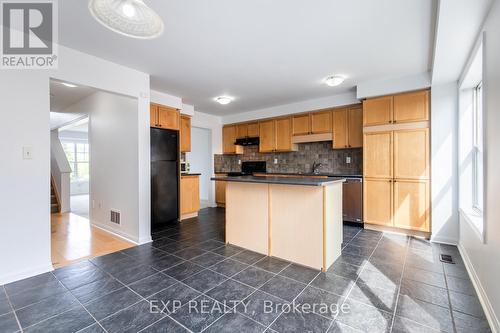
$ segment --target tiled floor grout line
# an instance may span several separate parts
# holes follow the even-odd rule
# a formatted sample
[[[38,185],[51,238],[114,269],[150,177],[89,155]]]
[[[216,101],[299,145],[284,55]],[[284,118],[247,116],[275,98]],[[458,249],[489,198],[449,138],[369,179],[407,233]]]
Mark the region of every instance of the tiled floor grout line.
[[[405,252],[405,257],[403,263],[403,267],[401,275],[398,286],[395,304],[396,304],[394,309],[393,312],[392,320],[391,321],[390,332],[392,332],[396,316],[400,294],[401,288],[402,283],[405,272],[408,253],[409,251],[411,238],[408,238],[407,240]]]
[[[236,313],[236,307],[245,300],[250,297],[256,292],[260,290],[260,289],[253,287],[249,286],[255,290],[242,300],[238,302],[233,308]],[[261,326],[265,327],[265,331],[267,331],[269,327],[270,326],[266,326],[259,322],[245,315],[240,313],[240,314],[249,319],[257,323]],[[216,320],[204,329],[203,328],[202,332],[206,330],[211,326],[221,319],[224,315],[223,315]],[[282,272],[292,264],[290,263],[289,263],[273,277],[278,276],[278,274]],[[267,258],[267,256],[263,258],[254,263],[255,264]],[[272,296],[275,296],[265,292],[264,293]],[[214,299],[208,295],[205,295],[208,297],[212,299]],[[281,313],[275,318],[277,319],[281,314]],[[241,282],[234,280],[232,280],[240,283],[241,283]],[[240,274],[239,273],[232,275],[234,276],[238,274]],[[246,284],[242,283],[244,285],[247,286]],[[228,279],[232,279],[232,277]],[[244,270],[240,271],[241,272]],[[211,290],[214,288],[210,289]]]
[[[9,304],[11,310],[14,315],[15,318],[18,325],[19,331],[15,331],[18,332],[24,332],[24,330],[21,325],[17,315],[16,311],[13,306],[9,296],[5,288],[5,286],[1,286],[5,294],[7,301]]]
[[[104,332],[108,333],[108,332],[100,323],[81,302],[73,293],[71,290],[62,283],[60,284],[62,284],[64,288],[66,288],[69,293],[73,296],[78,303],[94,320],[104,331]],[[57,278],[57,276],[52,272],[51,272],[54,277],[55,278],[59,281]],[[94,325],[92,324],[93,325],[88,325],[90,326]],[[69,309],[68,311],[70,311]]]
[[[443,263],[442,265],[442,269],[445,282],[447,296],[449,304],[448,309],[449,309],[452,322],[453,331],[456,333],[457,332],[452,305],[450,291],[448,285],[448,280],[445,268]],[[441,248],[439,244],[439,253],[441,253]]]
[[[356,285],[357,282],[361,273],[365,270],[366,262],[361,268],[355,279],[353,284],[349,289],[345,296],[345,297],[340,306],[342,309],[350,294]],[[370,255],[366,260],[368,263],[369,259],[373,256],[373,254],[378,247],[382,238],[383,238],[383,233],[382,233],[376,245],[372,251]],[[337,315],[330,325],[327,330],[328,331],[333,324],[337,319],[338,315]],[[361,230],[355,235],[357,236]],[[355,238],[354,236],[351,240]]]

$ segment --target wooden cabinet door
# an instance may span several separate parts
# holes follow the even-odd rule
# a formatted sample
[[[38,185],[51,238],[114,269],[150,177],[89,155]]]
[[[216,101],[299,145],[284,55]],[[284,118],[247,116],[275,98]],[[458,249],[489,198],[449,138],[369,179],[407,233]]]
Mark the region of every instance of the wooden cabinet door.
[[[402,122],[406,122],[425,121],[429,120],[429,91],[417,91],[419,92],[414,92],[396,95],[394,97],[394,113],[393,120],[397,123]]]
[[[232,125],[233,126],[224,126],[223,129],[223,153],[226,154],[232,154],[236,152],[236,147],[234,143],[236,139],[236,126]]]
[[[259,134],[260,138],[259,151],[262,152],[271,152],[275,150],[276,144],[276,139],[275,120],[269,120],[265,121],[261,121],[259,124]]]
[[[400,228],[430,232],[429,223],[429,182],[426,180],[394,180],[394,226]]]
[[[388,226],[392,226],[393,224],[392,218],[393,206],[393,199],[392,201],[393,193],[392,179],[369,179],[365,178],[363,188],[363,202],[364,222],[367,223]]]
[[[356,108],[350,108],[348,112],[348,119],[347,123],[348,131],[348,146],[351,148],[361,148],[363,145],[363,110],[361,106]]]
[[[323,111],[319,112],[311,113],[310,117],[311,127],[311,132],[314,134],[327,133],[331,133],[332,131],[332,115],[331,111]]]
[[[276,144],[275,151],[292,151],[292,118],[281,118],[276,120]]]
[[[423,129],[399,130],[394,132],[394,178],[399,179],[429,179],[429,154],[429,128],[421,128]]]
[[[181,197],[181,214],[187,214],[191,213],[198,212],[200,207],[199,186],[199,176],[181,176],[181,192],[180,190]]]
[[[226,183],[225,181],[216,181],[215,183],[216,199],[216,203],[221,204],[225,204]]]
[[[191,118],[187,116],[181,116],[180,123],[180,151],[183,152],[190,152],[191,150]]]
[[[364,168],[363,176],[370,178],[378,178],[393,179],[393,148],[392,146],[393,134],[391,130],[386,132],[380,132],[366,133],[364,134],[363,155],[363,170]]]
[[[258,122],[253,122],[255,123],[251,123],[247,124],[247,135],[252,138],[259,137],[259,126]]]
[[[392,122],[393,106],[393,96],[385,96],[383,97],[368,99],[363,102],[363,125],[368,126],[388,124]]]
[[[343,149],[348,147],[347,120],[347,109],[337,109],[332,112],[333,124],[333,149]]]
[[[236,125],[236,137],[237,139],[246,138],[248,135],[248,128],[247,124],[240,124]]]
[[[176,109],[166,107],[162,106],[158,106],[158,126],[165,129],[179,130],[179,126],[180,120],[179,111]]]
[[[158,106],[153,104],[150,104],[150,127],[157,127],[158,121],[157,117],[158,115]]]
[[[311,130],[310,114],[304,114],[302,115],[293,116],[292,121],[292,127],[293,127],[292,131],[293,135],[305,135],[310,134]]]

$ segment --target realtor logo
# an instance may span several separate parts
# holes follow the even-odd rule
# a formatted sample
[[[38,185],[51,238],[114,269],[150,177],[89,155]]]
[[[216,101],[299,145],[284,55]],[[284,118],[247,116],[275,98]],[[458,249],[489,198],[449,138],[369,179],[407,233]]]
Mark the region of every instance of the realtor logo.
[[[52,69],[57,68],[57,13],[56,2],[51,0],[33,0],[29,2],[17,1],[1,1],[1,16],[2,20],[1,43],[1,61],[0,68],[5,69]]]

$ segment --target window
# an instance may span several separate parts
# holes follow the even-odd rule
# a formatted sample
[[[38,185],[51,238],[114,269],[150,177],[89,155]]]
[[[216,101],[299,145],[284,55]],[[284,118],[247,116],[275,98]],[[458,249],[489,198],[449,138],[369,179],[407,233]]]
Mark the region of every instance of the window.
[[[473,210],[478,214],[482,215],[483,209],[483,113],[482,98],[483,94],[482,85],[482,81],[474,88],[473,99],[473,148],[472,171],[473,175],[472,180],[473,181],[472,188],[472,202]]]
[[[89,181],[89,147],[88,143],[84,143],[67,141],[63,141],[62,144],[68,160],[70,164],[72,170],[71,177],[71,181]]]

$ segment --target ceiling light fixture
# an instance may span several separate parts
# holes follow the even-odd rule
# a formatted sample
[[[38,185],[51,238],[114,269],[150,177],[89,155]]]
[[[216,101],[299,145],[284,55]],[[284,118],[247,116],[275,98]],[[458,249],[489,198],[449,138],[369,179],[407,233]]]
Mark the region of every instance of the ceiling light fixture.
[[[345,79],[345,77],[341,75],[331,75],[325,79],[325,82],[327,85],[332,87],[337,86],[343,83]]]
[[[74,88],[78,87],[77,86],[77,85],[69,83],[63,82],[60,83],[67,87]]]
[[[226,105],[232,102],[234,100],[230,97],[226,96],[220,96],[216,98],[215,97],[215,101],[222,105]]]
[[[142,39],[152,39],[160,36],[163,32],[164,28],[164,24],[160,16],[145,4],[143,0],[89,0],[89,10],[94,18],[100,23],[109,29],[120,34],[130,37]]]

